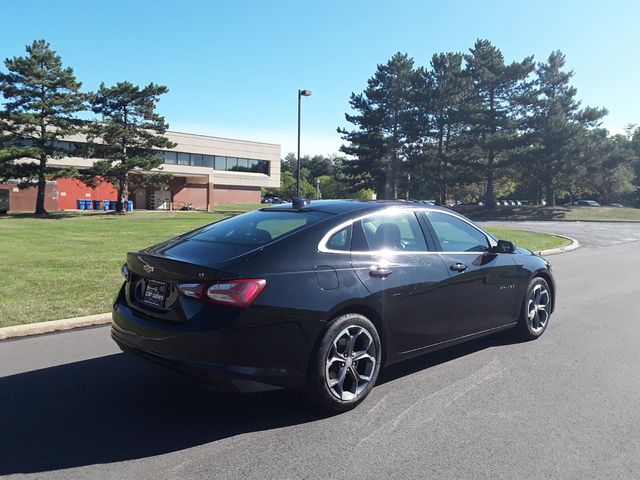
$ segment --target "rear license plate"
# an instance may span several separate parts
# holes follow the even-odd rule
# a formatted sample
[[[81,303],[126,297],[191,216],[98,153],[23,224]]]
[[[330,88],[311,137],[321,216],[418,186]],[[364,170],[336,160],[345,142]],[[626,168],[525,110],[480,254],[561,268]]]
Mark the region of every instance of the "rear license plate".
[[[155,306],[164,306],[167,288],[167,284],[163,282],[152,280],[147,280],[143,298],[145,302]]]

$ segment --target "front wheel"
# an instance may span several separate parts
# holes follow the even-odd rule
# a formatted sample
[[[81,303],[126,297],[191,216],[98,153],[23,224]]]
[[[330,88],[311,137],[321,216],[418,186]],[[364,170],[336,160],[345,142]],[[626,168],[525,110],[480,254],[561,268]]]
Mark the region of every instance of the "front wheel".
[[[552,304],[552,297],[550,288],[546,280],[540,277],[535,277],[529,284],[524,299],[517,328],[519,336],[524,340],[532,340],[541,336],[547,328],[551,314]]]
[[[379,373],[381,358],[381,346],[378,333],[371,321],[362,315],[353,313],[340,316],[331,321],[322,338],[312,358],[307,381],[307,396],[311,402],[326,410],[336,413],[347,411],[355,407],[365,399],[375,384]]]

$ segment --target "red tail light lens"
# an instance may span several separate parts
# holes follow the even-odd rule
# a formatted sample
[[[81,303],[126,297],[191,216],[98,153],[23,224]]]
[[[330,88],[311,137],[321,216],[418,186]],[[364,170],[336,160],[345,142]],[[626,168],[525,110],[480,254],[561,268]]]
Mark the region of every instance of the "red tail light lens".
[[[204,284],[179,284],[178,288],[184,295],[213,303],[217,303],[235,306],[244,308],[250,305],[266,286],[266,280],[262,279],[239,279],[210,285]]]

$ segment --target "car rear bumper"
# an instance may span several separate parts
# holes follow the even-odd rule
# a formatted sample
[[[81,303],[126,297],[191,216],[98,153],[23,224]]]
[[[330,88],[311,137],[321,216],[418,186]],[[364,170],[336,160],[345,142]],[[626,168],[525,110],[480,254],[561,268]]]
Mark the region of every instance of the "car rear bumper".
[[[244,393],[268,390],[280,387],[264,382],[260,375],[254,375],[244,367],[218,364],[208,364],[181,359],[142,350],[131,345],[122,340],[113,328],[111,334],[113,339],[123,352],[132,354],[139,358],[166,369],[196,383],[205,385],[209,388],[219,391],[228,392],[240,392]]]
[[[111,336],[121,349],[194,380],[224,390],[247,391],[265,385],[288,388],[299,388],[304,385],[307,361],[313,341],[308,332],[293,322],[267,321],[258,326],[251,320],[246,327],[239,326],[220,328],[212,327],[201,319],[183,323],[162,321],[146,317],[128,306],[120,296],[114,305],[112,314],[113,320]]]

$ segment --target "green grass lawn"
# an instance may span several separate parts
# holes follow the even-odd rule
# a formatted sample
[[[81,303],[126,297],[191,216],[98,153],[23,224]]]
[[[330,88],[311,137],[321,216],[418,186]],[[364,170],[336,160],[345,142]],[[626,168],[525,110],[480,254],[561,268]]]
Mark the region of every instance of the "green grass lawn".
[[[222,218],[226,215],[197,212],[159,212],[137,213],[127,216],[111,213],[53,214],[47,219],[18,215],[0,218],[0,243],[3,251],[0,280],[0,326],[34,322],[107,312],[120,284],[120,270],[127,252],[150,245]]]
[[[218,207],[217,212],[137,212],[127,216],[111,213],[55,213],[46,218],[35,218],[31,214],[0,216],[0,243],[2,250],[0,273],[0,327],[107,312],[121,282],[120,269],[125,260],[126,253],[161,241],[173,236],[257,206],[241,206],[228,205]],[[564,240],[553,236],[513,230],[491,229],[500,238],[514,241],[519,245],[536,251],[563,244]]]
[[[486,229],[499,239],[515,242],[517,246],[520,246],[536,252],[569,245],[571,242],[567,239],[558,236],[542,233],[533,232],[521,230],[498,228],[491,227]]]

